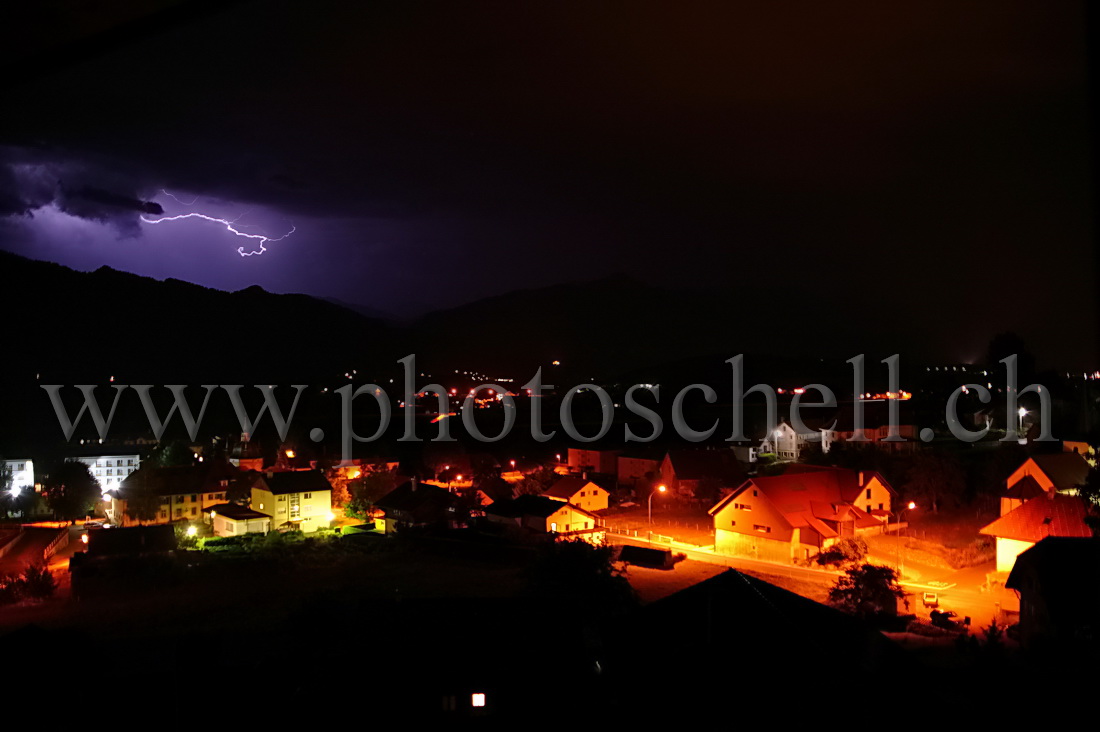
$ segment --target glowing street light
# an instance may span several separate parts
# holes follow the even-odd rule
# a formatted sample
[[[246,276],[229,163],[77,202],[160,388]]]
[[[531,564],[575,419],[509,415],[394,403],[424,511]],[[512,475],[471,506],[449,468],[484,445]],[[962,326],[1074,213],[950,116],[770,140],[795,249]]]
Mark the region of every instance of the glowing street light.
[[[648,501],[648,508],[649,522],[652,526],[652,499],[656,493],[663,493],[667,491],[667,489],[665,485],[662,484],[657,487],[655,491],[651,491]]]
[[[197,528],[193,525],[188,527],[185,534],[189,537],[195,537],[197,534]]]

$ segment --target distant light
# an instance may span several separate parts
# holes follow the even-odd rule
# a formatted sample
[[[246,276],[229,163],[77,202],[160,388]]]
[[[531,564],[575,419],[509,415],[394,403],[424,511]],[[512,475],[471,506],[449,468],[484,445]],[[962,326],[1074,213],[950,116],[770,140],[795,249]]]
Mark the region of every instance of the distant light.
[[[471,707],[485,707],[486,703],[486,695],[483,693],[473,693],[471,696]]]
[[[555,360],[552,362],[552,365],[557,366],[559,366],[561,361]]]
[[[658,486],[658,491],[663,493],[667,490],[666,486],[662,484]]]
[[[462,481],[463,480],[463,476],[460,474],[456,476],[456,480],[458,481]]]
[[[1018,414],[1021,419],[1029,412],[1024,407],[1020,407],[1018,410]]]
[[[85,533],[81,535],[81,539],[82,543],[87,544],[89,540],[88,535],[89,534]]]
[[[329,511],[326,515],[326,520],[331,522],[332,521],[336,518],[335,514],[333,512]]]
[[[9,491],[12,496],[18,496],[21,490],[21,486],[13,486]]]
[[[189,526],[185,534],[189,537],[193,537],[197,535],[197,528],[194,526]]]
[[[289,449],[285,451],[285,455],[288,459],[292,459],[296,457],[296,452],[293,450]]]
[[[916,508],[916,503],[912,501],[910,501],[907,508],[911,510]]]

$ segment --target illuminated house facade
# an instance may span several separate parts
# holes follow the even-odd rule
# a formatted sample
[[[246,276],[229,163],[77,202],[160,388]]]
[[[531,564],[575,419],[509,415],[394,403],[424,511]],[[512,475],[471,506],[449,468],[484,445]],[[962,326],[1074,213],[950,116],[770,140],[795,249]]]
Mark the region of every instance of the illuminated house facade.
[[[268,533],[271,529],[271,516],[238,504],[224,503],[208,508],[207,513],[211,522],[214,535],[219,537],[236,536],[248,533]]]
[[[807,559],[841,538],[881,528],[890,513],[895,492],[879,474],[867,471],[858,472],[834,468],[811,469],[807,468],[782,475],[749,479],[709,510],[715,529],[715,548],[718,552],[780,562]]]
[[[1018,556],[1048,537],[1086,538],[1092,536],[1092,531],[1085,522],[1088,513],[1086,503],[1082,498],[1045,490],[1041,495],[1026,501],[980,530],[981,534],[996,537],[997,572],[1008,572],[1012,570]]]
[[[269,471],[251,486],[251,509],[271,517],[271,530],[296,529],[308,533],[331,527],[334,516],[332,509],[332,486],[320,470],[296,470],[279,472]]]
[[[224,503],[234,481],[248,479],[230,464],[211,461],[188,466],[161,468],[141,468],[124,477],[120,485],[104,494],[111,499],[104,511],[111,523],[121,527],[202,520],[206,511],[212,506]]]
[[[34,490],[35,482],[33,461],[26,459],[16,459],[12,460],[4,460],[3,469],[6,476],[10,476],[10,483],[9,490]]]
[[[560,479],[541,495],[559,501],[568,503],[586,511],[591,512],[607,509],[610,493],[595,483],[579,477],[569,476]]]
[[[620,451],[574,448],[569,448],[567,457],[570,472],[580,473],[585,471],[589,471],[604,474],[615,474],[617,470],[617,459]]]
[[[94,455],[75,457],[71,460],[84,463],[92,474],[100,484],[101,490],[105,493],[119,488],[124,480],[140,468],[141,454],[131,453],[129,454]]]
[[[796,431],[793,426],[785,422],[781,422],[776,428],[765,436],[761,444],[760,452],[770,452],[776,454],[780,460],[797,460],[808,443],[820,443],[823,452],[828,452],[832,442],[832,434],[829,430],[814,428],[808,426],[805,432]]]
[[[999,515],[1004,516],[1027,501],[1046,492],[1072,492],[1086,480],[1089,466],[1083,457],[1075,452],[1065,452],[1060,454],[1038,455],[1029,458],[1006,479],[1006,489],[1001,498]]]
[[[513,500],[498,501],[485,508],[486,519],[492,522],[516,528],[523,531],[541,535],[557,534],[565,537],[588,538],[585,534],[601,533],[599,517],[592,513],[569,503],[544,496],[525,495]]]

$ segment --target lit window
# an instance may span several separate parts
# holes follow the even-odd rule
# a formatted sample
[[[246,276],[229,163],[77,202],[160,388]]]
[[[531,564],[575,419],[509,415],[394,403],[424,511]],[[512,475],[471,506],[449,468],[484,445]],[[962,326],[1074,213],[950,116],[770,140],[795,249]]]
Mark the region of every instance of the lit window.
[[[486,703],[486,695],[483,693],[473,693],[471,696],[471,707],[484,707]]]

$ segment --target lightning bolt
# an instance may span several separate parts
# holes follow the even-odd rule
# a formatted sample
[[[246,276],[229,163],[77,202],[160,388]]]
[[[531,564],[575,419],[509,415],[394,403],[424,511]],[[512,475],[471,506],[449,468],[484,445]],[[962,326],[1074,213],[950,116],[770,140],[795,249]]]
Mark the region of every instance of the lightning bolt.
[[[167,196],[175,200],[179,203],[186,206],[192,206],[198,199],[198,195],[190,202],[185,202],[180,199],[174,195],[164,189],[161,189],[161,192]]]
[[[237,252],[241,257],[249,257],[267,252],[266,244],[280,241],[287,238],[296,231],[296,227],[292,225],[290,231],[279,237],[272,237],[262,234],[255,234],[242,231],[235,226],[236,222],[247,215],[248,211],[234,219],[230,220],[207,215],[202,213],[194,212],[172,216],[166,216],[154,219],[141,215],[140,219],[145,223],[154,224],[191,218],[197,218],[223,225],[232,234],[259,242],[259,249],[254,249],[248,252],[244,251],[244,246],[238,247]],[[168,195],[179,202],[177,197],[164,191]],[[244,227],[253,225],[241,225]]]

